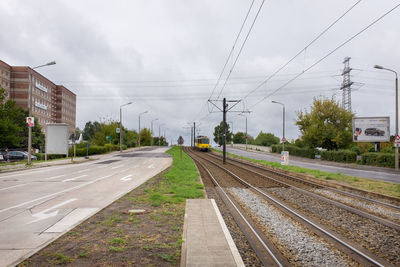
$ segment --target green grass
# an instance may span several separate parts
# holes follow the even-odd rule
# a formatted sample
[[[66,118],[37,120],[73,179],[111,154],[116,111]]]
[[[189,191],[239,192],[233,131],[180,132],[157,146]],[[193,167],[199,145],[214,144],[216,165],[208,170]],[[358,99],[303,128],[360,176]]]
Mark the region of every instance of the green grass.
[[[168,154],[172,155],[174,159],[172,166],[169,171],[165,174],[164,178],[156,187],[152,188],[150,195],[148,199],[156,207],[166,203],[183,203],[185,199],[198,198],[204,198],[203,185],[200,183],[197,169],[193,161],[186,153],[182,153],[182,159],[180,159],[180,148],[175,146],[167,151]]]
[[[234,157],[261,164],[267,166],[292,172],[297,173],[301,173],[309,176],[309,177],[321,180],[330,180],[336,181],[342,184],[351,186],[359,189],[373,192],[390,196],[395,197],[400,197],[400,184],[383,181],[357,177],[343,174],[341,173],[331,173],[323,171],[310,169],[294,166],[286,165],[282,165],[279,163],[253,159],[233,154],[227,152],[227,155]],[[216,152],[222,153],[222,151],[211,149]]]

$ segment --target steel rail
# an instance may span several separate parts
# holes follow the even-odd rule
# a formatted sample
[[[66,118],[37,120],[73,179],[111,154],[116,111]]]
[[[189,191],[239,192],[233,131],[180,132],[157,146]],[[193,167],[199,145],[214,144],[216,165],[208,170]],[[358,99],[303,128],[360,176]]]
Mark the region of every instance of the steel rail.
[[[313,186],[318,188],[325,189],[337,192],[338,193],[356,198],[362,199],[370,202],[375,203],[392,208],[398,210],[400,210],[400,206],[397,206],[392,204],[377,200],[369,198],[352,193],[344,191],[324,185],[319,184],[311,181],[305,181],[291,175],[279,172],[278,171],[265,168],[246,162],[245,162],[235,159],[230,158],[230,160],[259,169],[284,177],[284,178],[293,180],[299,183],[305,184],[309,184]],[[212,157],[219,158],[219,157],[215,155],[211,155],[214,156]],[[365,191],[359,190],[363,192]],[[370,192],[365,192],[368,193]]]
[[[353,246],[344,241],[337,237],[333,234],[311,221],[304,216],[297,212],[293,210],[289,207],[257,188],[245,181],[241,178],[227,169],[212,161],[199,156],[201,158],[207,161],[223,170],[229,174],[242,183],[251,188],[271,201],[283,209],[299,218],[315,228],[342,245],[362,257],[366,260],[378,266],[383,267],[386,265],[381,263],[380,263],[364,253]]]

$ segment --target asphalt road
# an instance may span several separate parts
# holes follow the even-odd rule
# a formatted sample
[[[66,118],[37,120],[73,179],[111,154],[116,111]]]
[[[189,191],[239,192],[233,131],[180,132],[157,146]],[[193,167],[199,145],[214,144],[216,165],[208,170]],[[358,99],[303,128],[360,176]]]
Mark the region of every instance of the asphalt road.
[[[333,163],[326,164],[322,161],[309,159],[296,160],[289,156],[290,161],[289,164],[293,166],[297,166],[306,168],[319,170],[334,173],[340,173],[359,177],[364,178],[369,178],[391,182],[400,183],[400,174],[395,173],[394,170],[373,167],[367,166],[352,166],[352,164],[337,164],[337,166]],[[238,155],[250,158],[274,162],[280,162],[280,155],[278,154],[255,152],[248,151],[232,148],[227,147],[227,152]]]
[[[166,148],[144,148],[139,150],[109,155],[99,156],[98,160],[83,163],[41,168],[0,174],[0,266],[14,265],[23,259],[32,254],[75,226],[166,168],[172,164],[172,158],[165,153]]]

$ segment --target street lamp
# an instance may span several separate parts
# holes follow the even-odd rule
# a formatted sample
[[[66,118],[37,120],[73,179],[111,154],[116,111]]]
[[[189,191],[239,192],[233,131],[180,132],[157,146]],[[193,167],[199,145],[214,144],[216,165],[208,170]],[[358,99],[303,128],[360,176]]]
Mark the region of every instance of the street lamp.
[[[375,65],[374,68],[379,69],[386,70],[394,73],[395,75],[395,124],[396,132],[395,141],[398,137],[399,130],[398,119],[398,76],[397,72],[391,69],[385,68],[379,65]],[[395,149],[395,170],[398,171],[399,171],[399,153],[398,144],[396,144]]]
[[[247,115],[242,114],[245,113],[250,113],[250,111],[246,111],[242,113],[240,113],[237,115],[243,116],[245,117],[245,121],[246,125],[245,129],[246,129],[245,135],[246,149],[247,150],[248,141],[247,126]]]
[[[132,104],[132,102],[131,102],[124,104],[120,106],[120,126],[119,124],[120,128],[120,152],[122,152],[123,136],[122,120],[122,107],[128,105]]]
[[[140,130],[141,132],[140,125],[140,116],[143,114],[148,113],[148,111],[144,111],[146,112],[139,113],[139,126],[138,141],[138,145],[140,148]]]
[[[32,126],[28,126],[28,165],[32,164],[31,163],[31,158],[32,150],[31,152],[32,140]],[[29,117],[32,117],[32,93],[33,95],[32,88],[32,74],[33,73],[29,72],[29,113]],[[55,60],[46,64],[37,66],[32,68],[32,70],[36,69],[41,67],[48,66],[56,64]]]
[[[153,122],[158,120],[158,118],[157,118],[153,120],[151,120],[151,134],[152,140],[151,138],[151,143],[153,146],[153,133],[154,135],[153,130]]]
[[[283,106],[283,131],[282,146],[282,151],[284,151],[284,145],[286,141],[285,136],[285,105],[282,103],[276,101],[272,101],[272,103],[279,104]]]
[[[161,130],[161,126],[165,125],[163,124],[159,124],[159,129],[158,142],[158,146],[160,146],[160,136]]]

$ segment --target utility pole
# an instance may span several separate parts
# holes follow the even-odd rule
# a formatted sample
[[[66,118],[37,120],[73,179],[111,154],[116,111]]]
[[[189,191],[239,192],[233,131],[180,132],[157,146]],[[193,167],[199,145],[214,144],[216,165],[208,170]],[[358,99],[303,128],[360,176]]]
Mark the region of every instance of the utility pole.
[[[223,145],[223,164],[227,163],[226,162],[226,115],[227,109],[226,98],[223,98],[223,131],[223,141],[222,139]]]
[[[227,163],[226,162],[226,113],[229,111],[239,103],[242,101],[240,100],[226,100],[226,98],[223,98],[223,105],[222,109],[213,103],[215,101],[221,101],[219,100],[207,100],[211,103],[218,109],[223,113],[223,134],[222,138],[223,148],[223,164]],[[236,103],[234,104],[228,109],[228,106],[227,102],[232,102]],[[243,111],[235,111],[240,113]]]
[[[191,127],[191,134],[190,138],[191,142],[191,148],[193,145],[193,139],[194,141],[193,134],[193,127]]]
[[[343,90],[342,99],[342,108],[350,112],[351,112],[351,85],[353,85],[353,83],[351,80],[350,73],[352,69],[350,67],[349,62],[351,58],[346,56],[343,62],[345,66],[342,73],[343,79],[342,85],[340,89]]]
[[[193,147],[195,150],[195,145],[196,133],[195,135],[196,131],[196,124],[194,121],[193,132]]]

